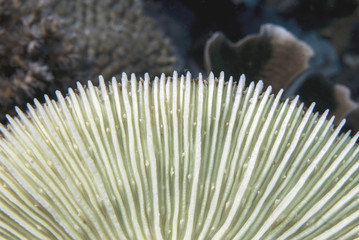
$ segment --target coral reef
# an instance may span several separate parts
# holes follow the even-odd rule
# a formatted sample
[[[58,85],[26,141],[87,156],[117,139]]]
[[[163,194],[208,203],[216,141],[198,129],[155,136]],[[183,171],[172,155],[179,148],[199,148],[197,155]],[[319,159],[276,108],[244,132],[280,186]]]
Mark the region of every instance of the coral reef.
[[[44,1],[35,1],[16,0],[12,1],[4,0],[0,0],[0,121],[4,122],[6,113],[13,114],[14,104],[23,108],[25,103],[35,97],[42,99],[43,92],[50,93],[73,85],[75,81],[80,79],[81,71],[79,60],[79,56],[73,52],[74,48],[73,40],[72,36],[62,31],[60,21],[61,20],[51,15]]]
[[[105,1],[101,0],[50,0],[51,7],[56,13],[64,18],[68,31],[73,32],[76,37],[78,47],[75,52],[85,55],[91,64],[91,79],[96,81],[99,74],[101,74],[107,79],[123,72],[133,72],[137,74],[143,74],[147,72],[151,74],[157,75],[163,72],[168,73],[172,72],[175,68],[176,60],[170,42],[158,28],[153,20],[145,15],[142,9],[143,5],[140,0],[129,0],[117,1],[109,0]]]

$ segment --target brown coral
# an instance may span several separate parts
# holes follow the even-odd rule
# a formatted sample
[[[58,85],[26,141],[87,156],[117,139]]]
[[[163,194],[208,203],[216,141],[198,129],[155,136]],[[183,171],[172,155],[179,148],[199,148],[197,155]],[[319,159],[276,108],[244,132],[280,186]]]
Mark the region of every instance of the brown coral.
[[[79,67],[78,62],[78,55],[73,54],[73,46],[71,37],[62,32],[59,19],[51,15],[45,2],[36,0],[31,1],[19,0],[10,1],[4,0],[0,0],[0,110],[0,121],[5,122],[5,114],[12,111],[15,104],[23,107],[24,103],[35,97],[40,97],[45,93],[54,92],[55,89],[60,89],[71,86],[71,82],[76,81]]]
[[[207,73],[211,71],[217,74],[223,70],[236,78],[243,73],[252,81],[257,81],[262,79],[266,80],[265,84],[273,87],[274,92],[278,92],[282,88],[287,89],[298,75],[308,68],[308,61],[314,54],[313,50],[304,42],[297,38],[283,27],[271,24],[265,24],[261,26],[259,34],[249,35],[235,43],[231,42],[222,33],[216,33],[207,41],[204,56],[204,60]]]

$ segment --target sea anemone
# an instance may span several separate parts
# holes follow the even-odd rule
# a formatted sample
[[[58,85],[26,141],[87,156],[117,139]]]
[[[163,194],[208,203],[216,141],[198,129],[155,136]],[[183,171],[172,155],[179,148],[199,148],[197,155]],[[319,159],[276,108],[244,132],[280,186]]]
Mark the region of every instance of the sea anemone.
[[[179,76],[175,72],[172,77],[162,76],[151,81],[148,75],[138,81],[133,74],[129,80],[124,73],[120,83],[115,79],[107,86],[101,77],[97,88],[89,81],[86,88],[79,84],[77,90],[70,89],[66,98],[57,92],[57,102],[48,98],[42,106],[35,98],[35,107],[29,105],[27,114],[17,109],[18,117],[8,117],[9,123],[7,127],[0,125],[3,136],[0,141],[0,236],[4,239],[353,239],[358,236],[359,204],[359,149],[355,142],[358,134],[353,138],[339,133],[344,121],[334,128],[333,118],[327,119],[328,110],[322,115],[312,112],[314,103],[306,111],[301,103],[297,99],[281,101],[282,89],[277,95],[271,94],[271,86],[263,91],[263,82],[250,83],[246,89],[244,75],[237,83],[231,78],[226,82],[222,72],[217,80],[211,73],[207,80],[200,76],[193,80],[190,74]]]

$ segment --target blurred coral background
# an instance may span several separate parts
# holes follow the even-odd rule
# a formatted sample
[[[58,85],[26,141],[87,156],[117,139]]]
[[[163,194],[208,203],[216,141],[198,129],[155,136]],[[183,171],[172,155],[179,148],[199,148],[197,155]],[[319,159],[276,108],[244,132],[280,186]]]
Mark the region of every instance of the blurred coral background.
[[[292,97],[299,94],[301,101],[308,105],[313,101],[317,103],[315,109],[320,112],[330,109],[331,113],[336,116],[336,124],[346,117],[347,121],[343,131],[351,130],[355,134],[359,129],[359,4],[357,0],[206,0],[40,0],[0,0],[0,122],[6,123],[6,114],[15,115],[14,107],[18,106],[24,110],[27,102],[31,103],[33,98],[43,101],[44,94],[54,97],[55,90],[66,92],[68,87],[73,87],[77,81],[84,83],[90,79],[96,83],[100,74],[108,81],[114,76],[119,76],[122,72],[133,73],[140,77],[147,72],[153,77],[162,73],[171,74],[175,70],[181,74],[190,71],[195,77],[200,72],[206,75],[211,71],[218,75],[221,70],[237,79],[243,72],[247,77],[247,82],[263,80],[266,85],[272,85],[274,93],[281,88],[285,89],[284,97]]]

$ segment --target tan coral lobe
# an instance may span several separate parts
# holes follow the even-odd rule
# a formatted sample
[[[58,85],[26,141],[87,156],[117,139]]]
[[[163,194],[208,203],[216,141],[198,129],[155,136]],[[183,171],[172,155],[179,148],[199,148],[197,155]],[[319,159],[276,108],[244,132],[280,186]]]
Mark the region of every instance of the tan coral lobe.
[[[236,42],[232,42],[224,35],[218,32],[214,33],[211,38],[207,40],[204,52],[204,60],[205,68],[207,72],[213,71],[214,73],[222,71],[238,76],[244,72],[249,79],[256,82],[262,78],[266,86],[271,86],[275,94],[282,88],[286,90],[291,86],[296,78],[307,69],[310,58],[315,54],[312,48],[303,41],[298,38],[282,26],[271,24],[262,24],[259,34],[252,34],[245,37]]]
[[[264,90],[262,82],[252,83],[246,89],[244,75],[235,83],[231,77],[227,82],[222,72],[218,79],[211,74],[206,80],[201,76],[193,81],[190,74],[179,76],[175,72],[171,78],[164,75],[151,81],[148,75],[138,81],[133,74],[129,80],[124,73],[120,82],[113,78],[108,87],[100,77],[100,87],[94,87],[89,80],[87,88],[78,83],[78,90],[70,90],[65,98],[58,91],[57,102],[46,97],[46,103],[42,105],[35,99],[35,107],[28,105],[28,113],[18,112],[19,117],[9,119],[10,125],[0,127],[3,136],[0,140],[0,235],[2,239],[353,239],[358,237],[359,203],[359,149],[355,142],[358,134],[353,138],[339,132],[344,122],[334,128],[333,119],[327,120],[327,111],[321,116],[312,112],[314,104],[306,111],[297,99],[280,101],[282,90],[277,95],[271,94],[271,86]]]

